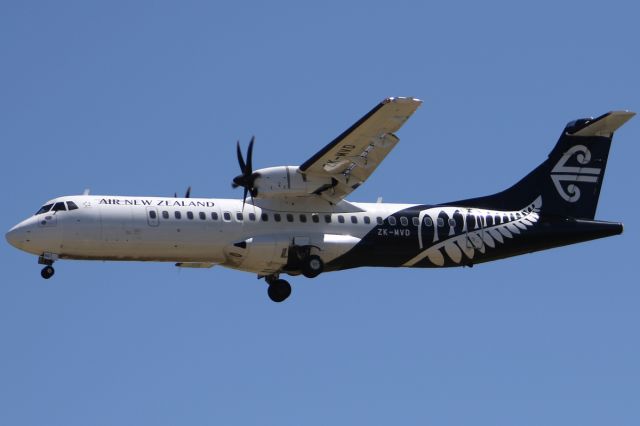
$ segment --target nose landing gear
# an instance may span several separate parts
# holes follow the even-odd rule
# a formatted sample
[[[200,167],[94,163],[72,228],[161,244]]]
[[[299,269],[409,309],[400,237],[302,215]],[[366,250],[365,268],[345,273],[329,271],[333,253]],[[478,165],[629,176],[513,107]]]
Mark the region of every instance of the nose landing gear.
[[[41,274],[42,278],[46,279],[50,279],[54,275],[55,271],[52,265],[53,265],[54,261],[58,259],[57,255],[52,253],[48,253],[44,252],[38,259],[38,263],[46,266],[41,270]]]
[[[42,278],[47,279],[51,278],[54,274],[55,272],[54,268],[50,265],[46,265],[41,271],[41,274]]]

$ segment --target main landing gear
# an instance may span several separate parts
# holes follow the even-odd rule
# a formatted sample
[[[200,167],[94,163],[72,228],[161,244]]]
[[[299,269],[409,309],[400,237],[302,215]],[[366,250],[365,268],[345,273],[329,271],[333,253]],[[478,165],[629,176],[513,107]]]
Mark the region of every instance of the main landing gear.
[[[292,275],[296,275],[301,274],[308,278],[315,278],[323,272],[325,267],[323,260],[317,255],[310,254],[311,246],[294,246],[290,248],[288,262],[283,271]],[[291,285],[285,280],[279,278],[280,274],[276,273],[271,275],[265,276],[259,275],[258,278],[264,278],[268,285],[268,295],[271,300],[278,303],[282,302],[290,296],[291,292]]]
[[[310,255],[302,260],[301,271],[304,276],[308,278],[314,278],[324,271],[324,263],[320,257],[316,255]]]
[[[264,277],[268,285],[268,290],[267,290],[269,298],[274,302],[280,303],[287,299],[291,293],[291,286],[286,280],[280,279],[276,276],[272,275],[273,276]]]
[[[324,262],[318,255],[312,254],[311,250],[316,247],[310,245],[302,246],[295,246],[290,247],[286,269],[296,271],[297,273],[301,273],[308,278],[315,278],[324,271]]]

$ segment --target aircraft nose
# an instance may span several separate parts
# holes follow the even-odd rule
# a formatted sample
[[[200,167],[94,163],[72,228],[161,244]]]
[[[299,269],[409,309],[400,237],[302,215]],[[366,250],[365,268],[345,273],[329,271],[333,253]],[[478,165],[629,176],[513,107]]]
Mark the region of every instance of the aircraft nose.
[[[21,248],[25,241],[26,237],[26,228],[23,223],[21,223],[16,225],[8,231],[5,235],[6,240],[13,246],[17,248]]]
[[[26,245],[29,243],[30,235],[31,232],[30,219],[26,219],[21,222],[9,230],[4,236],[11,245],[24,251]]]

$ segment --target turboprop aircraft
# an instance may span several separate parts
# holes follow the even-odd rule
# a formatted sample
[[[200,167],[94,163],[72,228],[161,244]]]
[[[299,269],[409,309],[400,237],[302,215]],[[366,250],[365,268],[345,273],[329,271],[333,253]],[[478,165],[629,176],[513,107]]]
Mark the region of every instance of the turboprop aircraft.
[[[395,97],[384,100],[339,136],[299,166],[281,166],[253,170],[253,137],[244,158],[238,141],[237,156],[242,173],[233,179],[232,186],[243,188],[243,199],[190,198],[190,188],[184,198],[82,194],[59,197],[46,202],[35,214],[12,228],[5,237],[15,247],[38,256],[42,277],[49,280],[54,274],[53,263],[60,259],[150,261],[173,262],[177,267],[206,268],[218,265],[253,273],[267,282],[270,300],[281,303],[291,294],[291,286],[281,275],[316,277],[321,273],[365,266],[422,268],[466,266],[619,234],[623,231],[623,224],[594,220],[613,133],[635,114],[627,111],[613,111],[599,117],[574,120],[567,124],[547,159],[517,183],[504,191],[492,195],[438,204],[355,203],[344,200],[368,178],[399,141],[395,133],[423,102],[413,98]]]

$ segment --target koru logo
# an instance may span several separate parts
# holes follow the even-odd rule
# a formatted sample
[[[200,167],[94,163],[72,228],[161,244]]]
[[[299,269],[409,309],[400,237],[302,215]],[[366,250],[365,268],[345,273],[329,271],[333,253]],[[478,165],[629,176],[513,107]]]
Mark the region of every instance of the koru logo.
[[[575,145],[565,153],[551,171],[551,178],[558,193],[567,202],[574,203],[579,200],[581,194],[580,189],[575,183],[580,182],[597,183],[602,168],[582,167],[591,161],[591,153],[587,147],[583,145]],[[577,162],[580,166],[576,167],[566,165],[574,155]],[[571,182],[564,188],[562,182]]]

